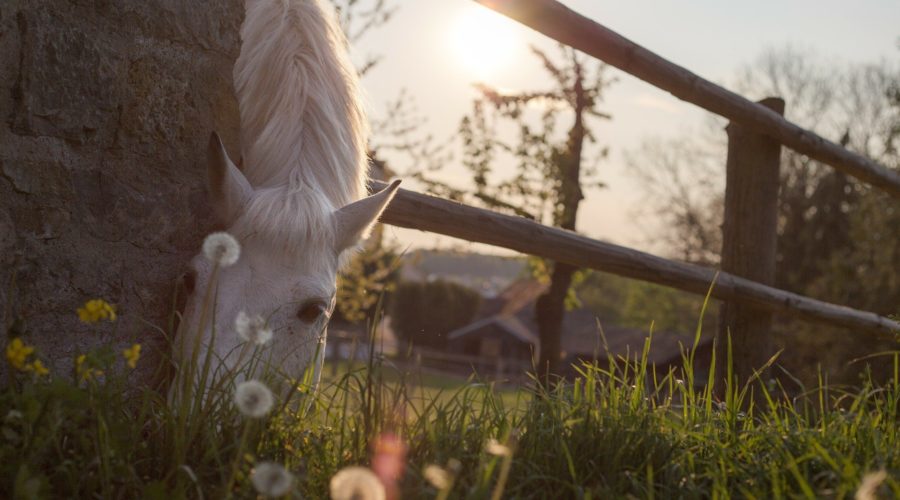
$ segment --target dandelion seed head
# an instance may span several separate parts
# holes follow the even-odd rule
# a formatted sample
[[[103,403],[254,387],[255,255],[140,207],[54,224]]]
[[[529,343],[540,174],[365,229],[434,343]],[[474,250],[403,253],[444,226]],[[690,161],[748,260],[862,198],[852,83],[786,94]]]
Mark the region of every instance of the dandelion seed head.
[[[255,380],[251,380],[240,383],[235,390],[234,398],[235,404],[243,415],[253,418],[261,418],[270,412],[274,403],[274,398],[270,389],[260,382]]]
[[[451,476],[449,472],[443,468],[437,465],[432,464],[425,467],[423,474],[425,479],[438,490],[445,490],[450,486]]]
[[[494,438],[489,438],[485,446],[485,450],[490,454],[497,456],[509,456],[512,454],[511,450],[508,446],[501,444]]]
[[[236,263],[240,255],[240,246],[237,240],[231,234],[224,232],[217,232],[209,234],[204,241],[202,248],[204,256],[210,261],[218,264],[223,267],[226,267]]]
[[[235,328],[240,338],[255,345],[264,345],[272,339],[273,333],[271,329],[267,327],[265,319],[260,315],[250,316],[243,311],[240,311],[235,320]]]
[[[256,464],[251,475],[251,482],[258,493],[271,497],[280,497],[288,493],[292,487],[294,478],[292,474],[279,464],[272,462],[265,461]]]
[[[855,500],[876,500],[879,498],[878,489],[888,476],[885,470],[881,470],[876,472],[870,472],[863,477],[860,485],[855,494]]]
[[[333,476],[330,482],[330,493],[333,500],[384,500],[386,496],[385,488],[375,473],[365,467],[357,466],[351,466],[343,469]]]

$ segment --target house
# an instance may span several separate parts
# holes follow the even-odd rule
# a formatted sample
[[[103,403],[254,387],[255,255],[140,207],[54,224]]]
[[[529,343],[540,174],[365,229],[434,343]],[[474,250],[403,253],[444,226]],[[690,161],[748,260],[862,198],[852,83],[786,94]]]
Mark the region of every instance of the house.
[[[541,351],[537,325],[534,316],[534,305],[538,297],[547,290],[547,286],[532,279],[521,279],[514,282],[495,298],[487,301],[471,323],[448,334],[448,352],[453,355],[470,357],[481,372],[510,374],[526,372],[534,367]],[[597,361],[605,365],[610,355],[617,360],[638,360],[650,333],[645,329],[601,324],[593,312],[585,308],[566,312],[562,327],[562,354],[567,375],[575,375],[575,367],[583,361]],[[670,367],[682,365],[682,348],[690,348],[694,340],[692,335],[673,332],[659,332],[653,334],[648,353],[648,361],[658,372],[665,373]],[[711,347],[711,338],[703,337],[698,347],[698,369],[702,372]]]
[[[448,334],[448,351],[452,353],[484,358],[494,363],[503,362],[511,366],[521,366],[524,370],[533,366],[532,359],[537,359],[539,352],[539,341],[533,317],[533,305],[538,296],[546,291],[547,285],[529,279],[520,279],[510,285],[497,296],[485,301],[473,322]]]

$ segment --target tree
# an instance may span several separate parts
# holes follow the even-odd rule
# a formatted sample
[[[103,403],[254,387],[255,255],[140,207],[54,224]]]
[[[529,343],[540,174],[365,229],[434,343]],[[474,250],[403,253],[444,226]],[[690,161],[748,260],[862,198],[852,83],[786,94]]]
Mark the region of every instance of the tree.
[[[900,268],[900,205],[887,195],[814,160],[785,148],[782,156],[776,286],[825,300],[883,314],[895,313],[900,299],[900,281],[895,270]],[[890,168],[900,167],[897,151],[897,125],[900,121],[900,108],[893,101],[900,76],[897,66],[888,63],[847,65],[839,68],[812,55],[789,47],[764,53],[755,63],[742,69],[734,89],[752,99],[778,95],[786,100],[786,117]],[[631,154],[630,166],[639,174],[649,202],[664,221],[660,228],[675,256],[706,264],[718,264],[726,147],[721,120],[716,120],[699,133],[667,141],[650,140],[641,151]],[[845,380],[854,375],[843,367],[848,357],[858,357],[891,345],[860,334],[782,320],[776,326],[789,354],[783,358],[798,371],[814,372],[819,361],[833,373],[843,372]]]
[[[354,46],[371,31],[384,25],[391,20],[397,9],[396,5],[388,5],[387,0],[372,0],[366,5],[358,0],[330,0],[338,14],[339,22],[349,43]],[[380,61],[381,57],[369,54],[361,65],[357,68],[361,76],[365,75]]]
[[[586,273],[584,280],[575,287],[582,306],[594,313],[601,325],[617,325],[645,329],[649,329],[652,323],[654,332],[675,332],[687,334],[693,334],[696,328],[704,300],[703,297],[660,285],[630,279],[598,271],[591,271]]]
[[[206,145],[212,129],[218,130],[229,144],[236,144],[239,120],[232,88],[232,67],[240,49],[238,32],[243,14],[243,2],[173,3],[120,0],[91,4],[89,8],[65,2],[1,2],[0,11],[0,103],[0,263],[0,324],[29,334],[42,358],[55,361],[54,373],[67,373],[75,356],[109,342],[121,349],[140,339],[146,357],[138,366],[141,381],[148,381],[155,366],[165,362],[168,346],[159,329],[171,323],[173,284],[213,223],[204,199]],[[119,317],[109,336],[98,336],[73,313],[87,300],[101,297],[117,306]]]
[[[390,312],[393,328],[401,338],[412,345],[440,349],[445,347],[448,333],[467,324],[472,321],[481,303],[481,296],[476,292],[464,286],[444,280],[438,280],[431,282],[400,282],[390,299]]]
[[[342,270],[338,278],[338,283],[334,319],[339,319],[349,323],[362,324],[368,320],[377,322],[377,316],[383,309],[383,299],[395,289],[399,276],[400,258],[394,246],[384,244],[381,237],[381,225],[373,229],[373,235],[365,242],[362,250],[353,256]]]
[[[372,230],[372,235],[362,246],[361,250],[353,255],[338,277],[338,287],[334,318],[351,323],[361,323],[375,316],[385,294],[391,292],[396,283],[399,258],[395,247],[384,243],[380,223]],[[365,3],[358,0],[330,0],[337,11],[341,26],[349,43],[355,46],[371,31],[383,26],[391,20],[398,7],[385,0],[371,0]],[[385,181],[394,175],[392,170],[378,157],[376,147],[370,138],[369,150],[370,166],[370,177]],[[400,133],[390,126],[398,115],[403,117],[405,113],[388,113],[388,118],[383,121],[374,120],[373,135],[392,137]],[[370,72],[382,58],[378,55],[367,54],[357,69],[361,77]],[[406,101],[406,92],[402,90],[395,106],[402,106]]]
[[[596,173],[595,169],[583,163],[586,143],[597,141],[589,127],[589,119],[610,119],[598,110],[603,90],[612,82],[606,77],[604,65],[587,61],[570,48],[560,46],[560,64],[542,50],[531,48],[555,84],[551,90],[505,94],[483,85],[479,86],[480,96],[474,101],[472,112],[463,119],[460,128],[465,150],[464,164],[472,172],[475,184],[475,197],[490,208],[505,211],[570,230],[575,231],[579,206],[584,196],[584,187],[601,185],[592,180]],[[541,349],[539,370],[547,381],[549,375],[559,373],[561,328],[565,303],[576,268],[564,263],[549,264],[550,284],[548,291],[537,299],[535,314],[538,325]],[[498,157],[501,153],[512,156],[517,166],[515,175],[507,179],[496,179],[499,169]],[[515,128],[517,135],[511,140],[506,139],[496,125],[507,125]],[[564,135],[560,134],[557,124],[564,118],[571,119]],[[535,110],[543,108],[535,121]],[[597,157],[603,157],[606,150],[600,150]]]

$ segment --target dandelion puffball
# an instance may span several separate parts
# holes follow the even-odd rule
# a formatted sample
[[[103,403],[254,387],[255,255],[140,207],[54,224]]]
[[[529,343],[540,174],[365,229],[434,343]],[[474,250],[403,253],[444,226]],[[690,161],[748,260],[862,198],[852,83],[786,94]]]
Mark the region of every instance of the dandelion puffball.
[[[237,240],[231,234],[224,232],[216,232],[208,235],[204,241],[202,248],[203,253],[208,260],[221,266],[226,267],[235,263],[238,259],[240,255],[240,246]]]
[[[235,322],[235,327],[240,338],[253,344],[260,345],[264,345],[270,341],[273,335],[272,329],[267,328],[265,319],[259,315],[249,316],[243,311],[238,313]]]
[[[438,490],[445,490],[450,486],[451,480],[451,476],[448,471],[437,465],[432,464],[426,467],[423,472],[424,478]]]
[[[270,389],[260,382],[255,380],[250,380],[240,383],[237,387],[234,396],[234,401],[240,412],[244,415],[253,418],[260,418],[269,413],[273,406],[274,402],[274,398]]]
[[[507,446],[499,443],[495,438],[489,438],[486,444],[485,449],[489,454],[497,456],[510,456],[512,453],[511,449]]]
[[[292,487],[294,478],[292,474],[279,464],[271,462],[260,462],[255,465],[251,477],[251,482],[258,493],[271,497],[281,497],[288,493]]]
[[[864,476],[858,489],[855,495],[855,500],[876,500],[879,498],[878,489],[888,476],[886,470],[880,470],[876,472],[870,472]]]
[[[385,488],[377,476],[369,468],[358,466],[351,466],[340,470],[332,478],[330,482],[330,493],[333,500],[384,500],[386,496]]]

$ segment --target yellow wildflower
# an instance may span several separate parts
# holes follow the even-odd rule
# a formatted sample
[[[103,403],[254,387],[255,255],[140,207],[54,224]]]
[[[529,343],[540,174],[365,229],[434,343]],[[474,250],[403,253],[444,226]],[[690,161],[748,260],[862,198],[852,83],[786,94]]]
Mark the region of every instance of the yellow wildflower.
[[[85,323],[95,323],[105,319],[112,321],[116,321],[116,316],[115,307],[102,299],[94,299],[86,302],[83,308],[77,308],[77,313],[81,321]]]
[[[141,345],[136,343],[129,348],[123,351],[123,356],[127,362],[128,366],[133,369],[136,368],[136,365],[140,357]]]
[[[26,345],[20,338],[16,337],[9,342],[6,348],[6,357],[11,366],[22,371],[27,371],[26,359],[34,352],[34,347]]]
[[[77,376],[84,378],[84,363],[86,359],[86,354],[82,354],[77,356],[75,364],[75,369]]]
[[[87,359],[87,356],[84,354],[80,354],[76,359],[75,367],[77,376],[83,380],[91,380],[96,377],[103,375],[103,371],[98,369],[94,369],[88,366],[89,367],[84,366]]]
[[[34,347],[26,345],[20,338],[16,337],[7,344],[6,351],[6,357],[10,365],[17,370],[24,372],[33,372],[41,376],[49,374],[49,371],[43,363],[37,359],[29,363],[28,359],[35,351]]]
[[[40,360],[36,360],[28,367],[33,370],[37,375],[42,376],[48,375],[50,372],[43,364]]]

